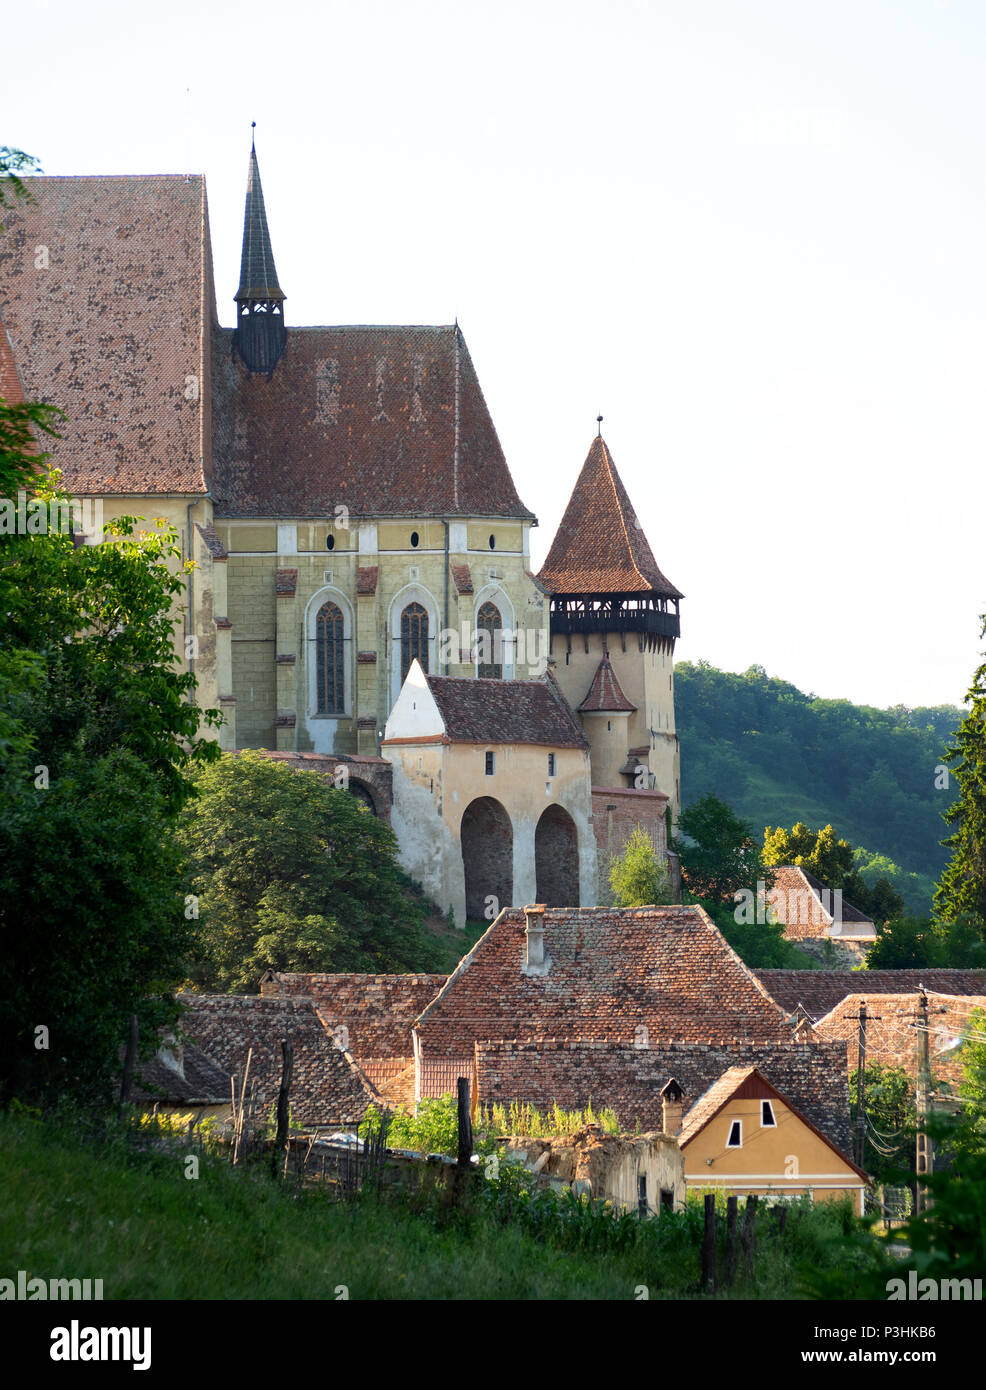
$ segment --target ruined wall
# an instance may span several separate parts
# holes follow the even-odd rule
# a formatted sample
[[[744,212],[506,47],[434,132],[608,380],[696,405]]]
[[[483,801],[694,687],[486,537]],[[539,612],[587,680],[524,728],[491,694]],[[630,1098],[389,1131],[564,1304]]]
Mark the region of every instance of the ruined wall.
[[[559,1190],[569,1187],[596,1200],[608,1200],[621,1210],[639,1211],[642,1198],[651,1214],[660,1212],[663,1192],[667,1194],[674,1210],[684,1206],[686,1188],[683,1155],[676,1139],[656,1131],[631,1136],[604,1134],[598,1125],[589,1125],[572,1135],[549,1138],[509,1137],[501,1142],[505,1153],[524,1162],[539,1175],[543,1185]]]

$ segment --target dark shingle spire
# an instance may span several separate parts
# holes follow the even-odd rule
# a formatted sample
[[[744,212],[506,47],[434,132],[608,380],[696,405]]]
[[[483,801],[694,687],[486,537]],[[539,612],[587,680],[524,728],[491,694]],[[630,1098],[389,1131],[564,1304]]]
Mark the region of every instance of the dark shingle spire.
[[[235,298],[237,305],[237,327],[234,344],[249,371],[264,372],[270,377],[284,350],[286,338],[283,314],[284,293],[279,287],[272,249],[256,152],[252,142],[246,196],[240,282]]]

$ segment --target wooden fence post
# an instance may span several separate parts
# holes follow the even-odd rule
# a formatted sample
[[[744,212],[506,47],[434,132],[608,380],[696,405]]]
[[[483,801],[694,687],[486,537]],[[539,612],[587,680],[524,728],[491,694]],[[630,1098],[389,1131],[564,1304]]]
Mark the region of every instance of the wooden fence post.
[[[457,1197],[460,1201],[465,1192],[472,1166],[471,1162],[473,1143],[470,1104],[470,1084],[468,1078],[461,1077],[457,1079],[457,1112],[458,1124],[457,1165],[454,1179]]]
[[[293,1064],[293,1044],[287,1039],[281,1039],[282,1061],[282,1076],[277,1103],[277,1127],[275,1145],[271,1157],[271,1174],[275,1179],[278,1175],[279,1159],[283,1154],[286,1168],[289,1118],[288,1098]]]
[[[701,1264],[702,1270],[701,1279],[703,1292],[714,1293],[716,1284],[716,1243],[715,1198],[713,1194],[706,1194],[704,1201],[704,1231],[701,1249]]]
[[[727,1200],[726,1235],[726,1241],[724,1275],[724,1283],[728,1286],[734,1282],[738,1259],[737,1221],[738,1213],[738,1196],[730,1195]]]
[[[755,1224],[758,1201],[757,1195],[747,1195],[742,1234],[742,1241],[746,1271],[749,1278],[753,1279],[756,1242],[756,1231]]]

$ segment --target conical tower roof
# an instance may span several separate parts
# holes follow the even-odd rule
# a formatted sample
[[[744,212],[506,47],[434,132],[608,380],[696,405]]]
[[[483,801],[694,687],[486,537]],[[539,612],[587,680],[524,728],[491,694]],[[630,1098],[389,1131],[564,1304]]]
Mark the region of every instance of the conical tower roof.
[[[578,708],[578,713],[633,713],[637,708],[626,696],[611,665],[608,654],[603,656],[595,673],[590,689]]]
[[[592,444],[538,579],[552,595],[653,593],[665,598],[679,599],[684,596],[660,571],[604,439],[597,435]]]
[[[262,187],[255,147],[252,146],[249,165],[239,288],[235,297],[237,302],[245,300],[285,300],[285,295],[279,287],[267,221]]]

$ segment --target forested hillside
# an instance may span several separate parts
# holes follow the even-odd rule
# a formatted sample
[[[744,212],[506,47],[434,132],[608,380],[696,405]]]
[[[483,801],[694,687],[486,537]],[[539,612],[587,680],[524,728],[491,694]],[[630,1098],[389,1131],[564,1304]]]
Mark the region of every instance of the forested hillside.
[[[954,798],[955,784],[940,788],[942,755],[964,714],[953,705],[912,709],[898,705],[886,711],[806,694],[755,666],[742,674],[727,673],[701,662],[676,666],[676,717],[681,748],[682,798],[686,806],[708,792],[722,798],[754,826],[758,836],[765,825],[790,827],[800,820],[816,829],[829,823],[862,852],[856,857],[866,878],[888,875],[904,896],[909,910],[922,915],[929,913],[931,892],[948,855],[939,843],[948,831],[940,816]]]

